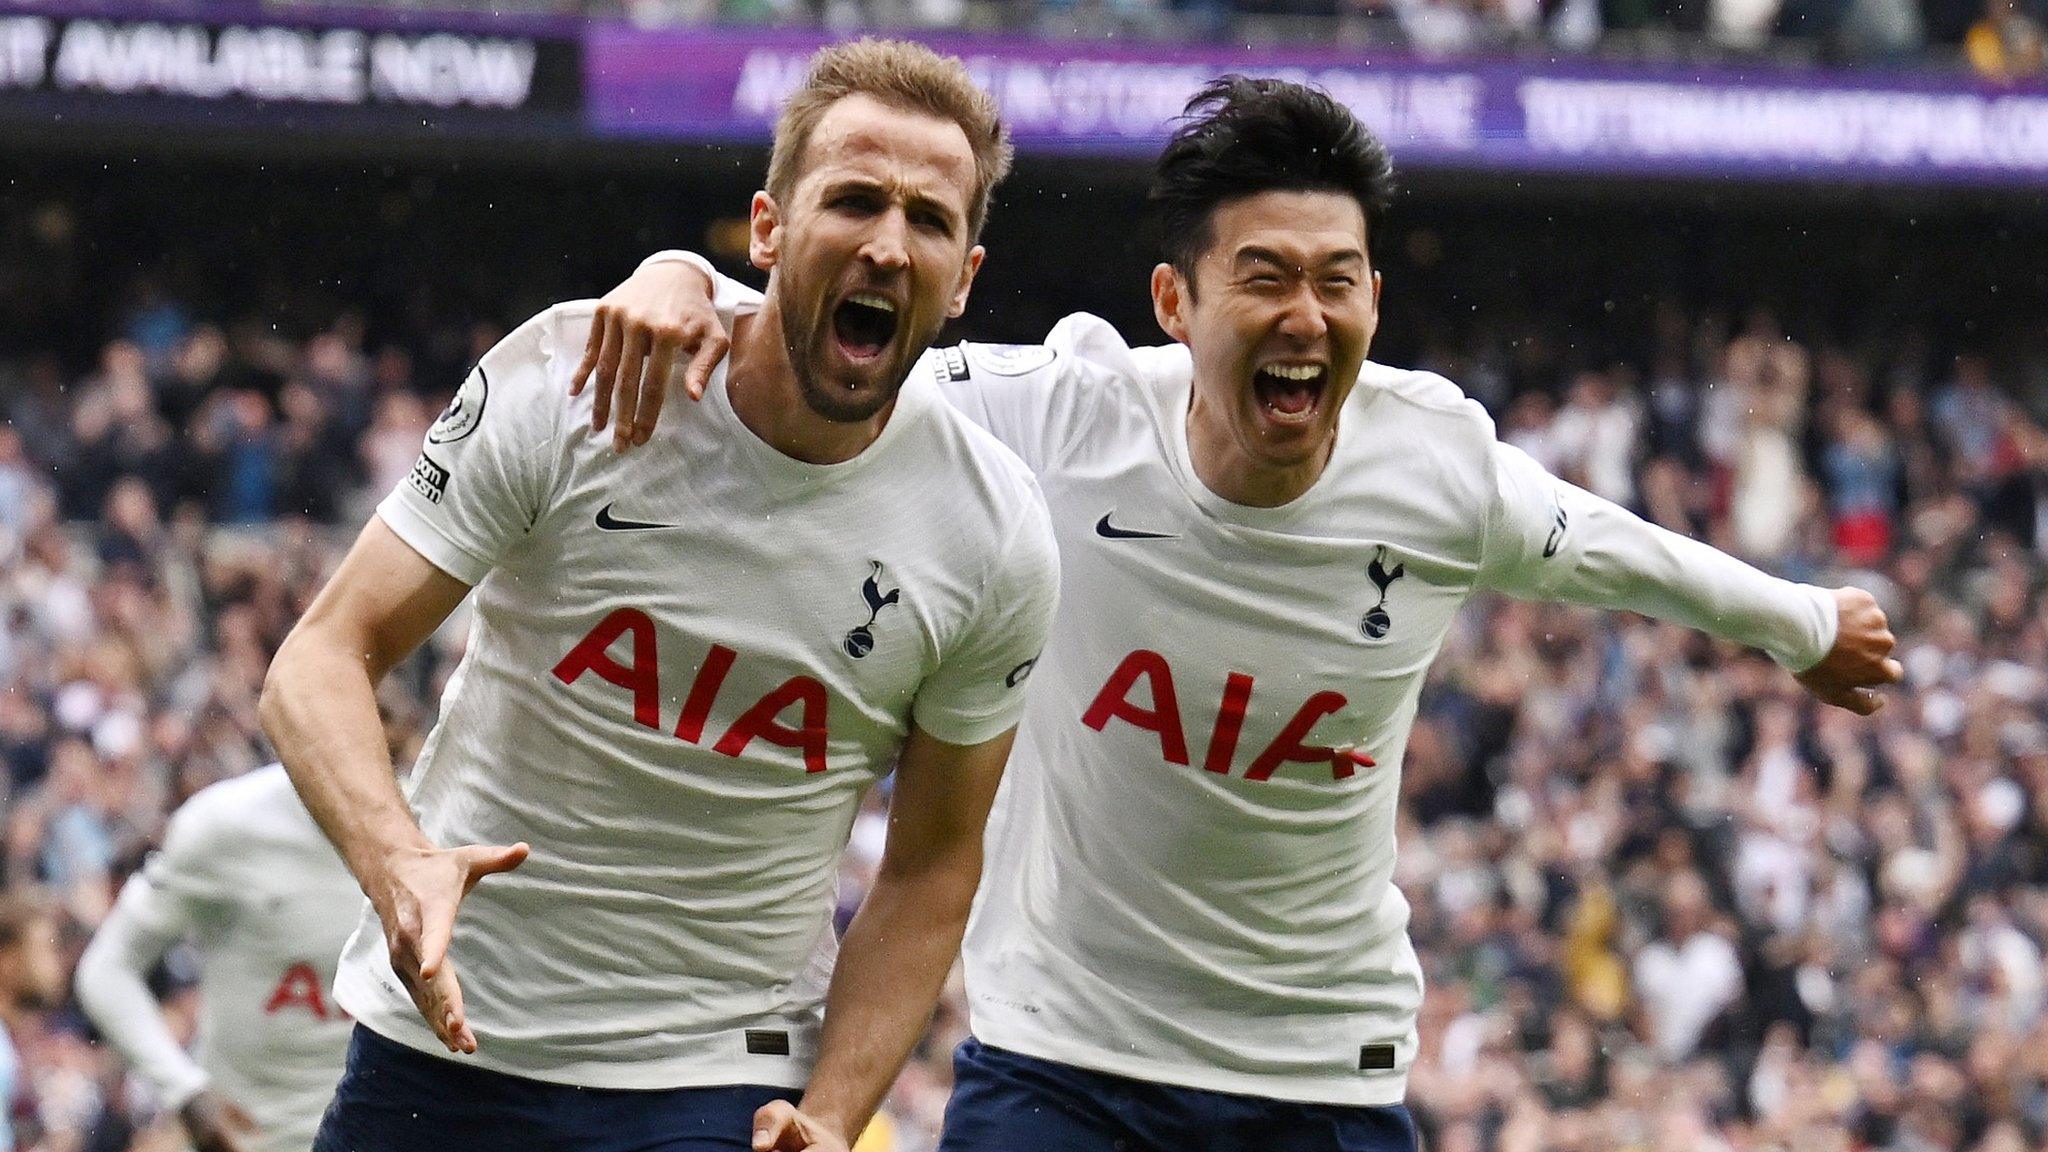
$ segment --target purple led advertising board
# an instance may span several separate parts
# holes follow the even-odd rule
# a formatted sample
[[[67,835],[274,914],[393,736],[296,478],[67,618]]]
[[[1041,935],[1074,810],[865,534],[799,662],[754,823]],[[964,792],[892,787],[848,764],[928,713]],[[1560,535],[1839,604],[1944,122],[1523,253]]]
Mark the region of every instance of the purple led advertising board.
[[[1020,148],[1028,153],[1150,158],[1191,92],[1227,70],[1281,76],[1318,84],[1349,105],[1390,144],[1401,167],[1717,179],[1771,178],[2048,188],[2048,81],[1998,87],[1955,73],[1599,64],[1576,61],[1435,60],[1340,51],[949,35],[928,42],[960,57],[1001,102]],[[816,32],[703,28],[646,29],[623,23],[390,9],[278,8],[226,0],[175,8],[122,2],[0,0],[0,124],[71,134],[95,122],[202,131],[223,126],[290,132],[454,133],[487,138],[576,138],[661,144],[767,143],[776,114],[824,37]]]
[[[76,132],[80,123],[140,124],[192,129],[230,125],[296,131],[341,128],[579,133],[583,122],[581,25],[575,22],[494,20],[397,12],[272,11],[229,3],[210,3],[189,8],[31,4],[0,0],[0,111],[59,132]]]
[[[1112,42],[932,37],[932,46],[959,55],[1001,102],[1021,150],[1145,158],[1157,150],[1189,94],[1226,70],[1280,76],[1318,84],[1349,105],[1390,144],[1400,165],[1423,167],[1707,177],[1796,177],[1864,181],[1944,182],[2048,187],[2048,85],[1990,87],[1961,74],[1700,68],[1378,58],[1331,52],[1277,52]],[[696,30],[654,31],[599,24],[586,32],[587,123],[599,134],[645,139],[763,142],[821,37],[799,33]]]

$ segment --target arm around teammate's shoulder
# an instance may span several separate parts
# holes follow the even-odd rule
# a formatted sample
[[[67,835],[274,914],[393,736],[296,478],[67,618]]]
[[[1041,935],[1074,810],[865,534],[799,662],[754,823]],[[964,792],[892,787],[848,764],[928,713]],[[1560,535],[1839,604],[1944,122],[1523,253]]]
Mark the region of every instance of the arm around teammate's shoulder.
[[[600,299],[589,331],[583,358],[569,385],[573,397],[594,381],[591,430],[602,431],[611,423],[617,452],[646,442],[658,421],[676,363],[684,363],[683,386],[690,400],[701,399],[715,367],[728,353],[734,317],[757,310],[764,299],[758,291],[717,271],[704,257],[688,252],[668,249],[649,256],[630,277]]]
[[[1498,443],[1493,446],[1497,485],[1487,524],[1479,583],[1511,595],[1638,612],[1766,652],[1823,701],[1867,715],[1882,705],[1876,690],[1901,679],[1902,669],[1890,655],[1894,640],[1883,612],[1868,593],[1856,588],[1828,589],[1781,580],[1706,544],[1644,521],[1622,507],[1552,476],[1518,448]]]

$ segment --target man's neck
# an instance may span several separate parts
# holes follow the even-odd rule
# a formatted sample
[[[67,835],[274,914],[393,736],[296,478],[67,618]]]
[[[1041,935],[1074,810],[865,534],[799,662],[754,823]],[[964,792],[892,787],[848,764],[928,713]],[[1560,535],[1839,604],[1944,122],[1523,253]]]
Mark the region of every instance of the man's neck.
[[[759,312],[736,319],[728,363],[727,392],[734,410],[742,423],[765,443],[787,456],[811,464],[837,464],[856,457],[878,438],[893,410],[893,400],[874,416],[858,423],[838,423],[818,415],[804,399],[784,342],[778,301],[771,292]]]
[[[1210,411],[1202,402],[1198,390],[1190,406],[1186,429],[1191,464],[1201,482],[1214,494],[1235,505],[1258,508],[1271,508],[1285,505],[1307,492],[1321,475],[1334,447],[1334,440],[1320,452],[1297,465],[1281,466],[1261,464],[1242,448],[1224,413]]]

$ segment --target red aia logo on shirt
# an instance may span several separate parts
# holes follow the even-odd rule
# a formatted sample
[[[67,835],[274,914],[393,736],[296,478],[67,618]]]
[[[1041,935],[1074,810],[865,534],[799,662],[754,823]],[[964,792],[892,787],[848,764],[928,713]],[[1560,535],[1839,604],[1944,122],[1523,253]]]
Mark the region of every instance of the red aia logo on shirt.
[[[301,961],[293,964],[286,969],[264,1006],[264,1014],[269,1015],[300,1008],[318,1020],[346,1020],[350,1017],[338,1004],[332,1003],[326,998],[318,971],[309,963]]]
[[[1158,735],[1164,761],[1184,766],[1191,764],[1172,671],[1166,659],[1157,652],[1141,649],[1130,653],[1110,675],[1081,719],[1084,724],[1101,733],[1113,717]],[[1375,767],[1375,760],[1355,750],[1303,744],[1318,721],[1344,707],[1349,701],[1340,693],[1325,690],[1308,698],[1268,746],[1254,758],[1243,776],[1246,780],[1266,781],[1285,763],[1328,764],[1334,781],[1353,777],[1358,767]],[[1203,766],[1206,771],[1227,776],[1234,766],[1243,724],[1255,686],[1252,675],[1230,671],[1225,684],[1221,704],[1213,722]],[[1146,707],[1130,697],[1140,679],[1147,682],[1151,705]]]
[[[552,675],[568,686],[586,672],[632,693],[634,721],[656,731],[661,727],[656,628],[651,618],[641,610],[623,607],[609,614],[552,669]],[[826,772],[829,735],[827,694],[821,682],[799,674],[790,678],[747,709],[712,747],[715,752],[737,759],[756,738],[802,752],[807,773]],[[689,744],[701,743],[708,718],[738,653],[722,645],[713,645],[697,670],[672,735]],[[630,635],[631,663],[620,663],[608,653],[613,643]],[[781,722],[782,714],[793,707],[798,710],[794,727]]]

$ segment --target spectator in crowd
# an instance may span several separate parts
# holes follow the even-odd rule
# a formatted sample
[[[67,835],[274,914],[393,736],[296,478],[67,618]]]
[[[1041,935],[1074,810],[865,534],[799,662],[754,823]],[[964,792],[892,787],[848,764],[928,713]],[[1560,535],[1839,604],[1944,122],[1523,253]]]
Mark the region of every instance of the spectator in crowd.
[[[1566,403],[1549,424],[1546,450],[1554,456],[1561,477],[1571,480],[1606,499],[1630,508],[1636,506],[1635,469],[1642,422],[1634,397],[1622,394],[1612,372],[1584,371],[1573,380]]]
[[[1965,54],[1977,73],[1989,79],[2003,82],[2041,74],[2048,62],[2048,39],[2041,24],[2025,12],[2018,0],[1987,0],[1983,17],[1969,28],[1964,41]]]
[[[1806,482],[1798,447],[1807,411],[1810,360],[1806,349],[1782,336],[1773,317],[1760,313],[1744,335],[1731,343],[1725,356],[1729,398],[1739,405],[1733,450],[1729,457],[1731,514],[1735,545],[1741,554],[1780,562],[1792,546],[1803,515],[1802,492]]]
[[[1710,923],[1712,910],[1706,885],[1695,873],[1682,873],[1667,890],[1663,904],[1663,924],[1659,940],[1643,948],[1635,960],[1634,983],[1647,1017],[1647,1029],[1654,1052],[1667,1063],[1678,1065],[1693,1055],[1715,1021],[1734,1001],[1742,989],[1742,968],[1733,944]]]
[[[1837,413],[1823,457],[1824,477],[1833,517],[1833,539],[1842,561],[1861,566],[1877,563],[1891,551],[1896,526],[1897,494],[1901,484],[1900,467],[1891,434],[1872,412],[1860,406],[1850,406]]]

